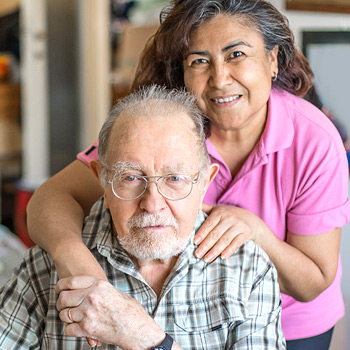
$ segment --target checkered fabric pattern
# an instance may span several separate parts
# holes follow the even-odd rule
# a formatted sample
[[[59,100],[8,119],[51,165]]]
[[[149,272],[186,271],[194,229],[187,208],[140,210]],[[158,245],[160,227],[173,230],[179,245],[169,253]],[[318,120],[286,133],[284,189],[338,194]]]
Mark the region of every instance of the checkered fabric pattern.
[[[285,349],[285,342],[280,323],[281,310],[279,289],[276,270],[264,252],[251,241],[242,246],[233,256],[226,260],[217,259],[212,263],[207,263],[194,257],[193,235],[205,219],[204,213],[199,213],[196,226],[186,249],[181,255],[165,283],[159,299],[140,274],[126,253],[119,245],[112,233],[110,212],[105,209],[102,198],[95,205],[85,223],[83,234],[84,241],[106,272],[109,282],[124,293],[136,299],[161,327],[169,334],[185,349],[197,350],[244,349],[264,350],[273,349]],[[22,349],[90,349],[85,339],[64,336],[64,325],[59,319],[56,307],[57,295],[53,292],[58,279],[53,262],[45,251],[37,247],[29,250],[22,263],[15,271],[11,279],[0,291],[0,350]],[[113,345],[104,344],[100,349],[120,349]]]

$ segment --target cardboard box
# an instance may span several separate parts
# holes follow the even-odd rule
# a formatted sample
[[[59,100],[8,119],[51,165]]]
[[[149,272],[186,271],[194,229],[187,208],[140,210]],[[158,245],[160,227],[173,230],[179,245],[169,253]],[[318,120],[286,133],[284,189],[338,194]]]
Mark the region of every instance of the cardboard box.
[[[120,44],[116,52],[116,68],[114,74],[115,79],[115,83],[129,86],[132,82],[134,77],[135,71],[137,67],[140,55],[146,43],[151,36],[155,33],[158,28],[158,25],[137,26],[130,25],[126,25],[121,36]]]
[[[20,88],[19,84],[14,84],[0,83],[0,119],[13,119],[18,121],[20,116]]]

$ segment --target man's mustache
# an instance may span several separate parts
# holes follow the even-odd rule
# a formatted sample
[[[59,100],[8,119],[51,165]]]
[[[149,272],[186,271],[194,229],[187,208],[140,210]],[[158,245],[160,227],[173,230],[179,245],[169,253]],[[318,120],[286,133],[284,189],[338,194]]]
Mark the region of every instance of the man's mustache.
[[[132,217],[128,220],[128,224],[129,228],[140,228],[152,226],[172,226],[176,228],[174,229],[178,229],[178,223],[174,216],[168,214],[168,215],[160,213],[151,214],[149,213],[142,213],[140,214]]]

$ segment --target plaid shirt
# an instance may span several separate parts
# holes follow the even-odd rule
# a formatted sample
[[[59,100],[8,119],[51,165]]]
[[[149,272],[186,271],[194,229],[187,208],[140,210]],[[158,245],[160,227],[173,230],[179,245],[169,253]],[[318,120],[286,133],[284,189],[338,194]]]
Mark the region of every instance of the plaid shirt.
[[[264,252],[250,240],[232,256],[226,260],[217,259],[209,264],[194,257],[193,235],[205,219],[204,215],[200,212],[190,243],[178,259],[176,264],[165,282],[159,299],[138,271],[126,253],[119,245],[111,230],[111,218],[101,199],[94,206],[90,215],[86,220],[83,232],[83,239],[103,268],[107,275],[109,282],[124,293],[136,299],[161,327],[169,334],[185,349],[255,349],[285,349],[285,342],[280,323],[281,310],[279,289],[276,270]],[[53,291],[58,279],[53,262],[45,251],[36,246],[28,251],[22,263],[16,270],[12,278],[0,291],[0,349],[8,350],[15,349],[90,349],[85,339],[64,336],[64,325],[59,319],[56,307],[57,294]],[[116,346],[104,344],[100,349],[120,349]]]

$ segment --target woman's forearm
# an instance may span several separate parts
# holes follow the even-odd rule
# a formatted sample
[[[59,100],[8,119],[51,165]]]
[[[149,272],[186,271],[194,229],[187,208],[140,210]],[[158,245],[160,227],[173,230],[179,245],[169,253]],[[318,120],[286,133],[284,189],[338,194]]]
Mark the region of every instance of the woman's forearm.
[[[317,235],[308,236],[289,234],[287,235],[294,237],[286,242],[279,240],[270,230],[256,242],[266,251],[278,271],[279,281],[281,292],[291,296],[295,299],[302,302],[307,302],[313,300],[333,282],[337,269],[341,229],[336,229],[333,231]]]
[[[261,219],[249,211],[238,207],[220,206],[207,207],[208,217],[196,234],[194,240],[199,246],[194,254],[198,257],[203,258],[209,262],[220,256],[227,258],[234,253],[246,240],[252,240],[264,250],[277,268],[281,291],[300,301],[306,302],[315,298],[332,283],[336,274],[339,252],[341,229],[336,229],[327,233],[311,235],[297,235],[290,232],[287,233],[287,242],[280,240]]]

